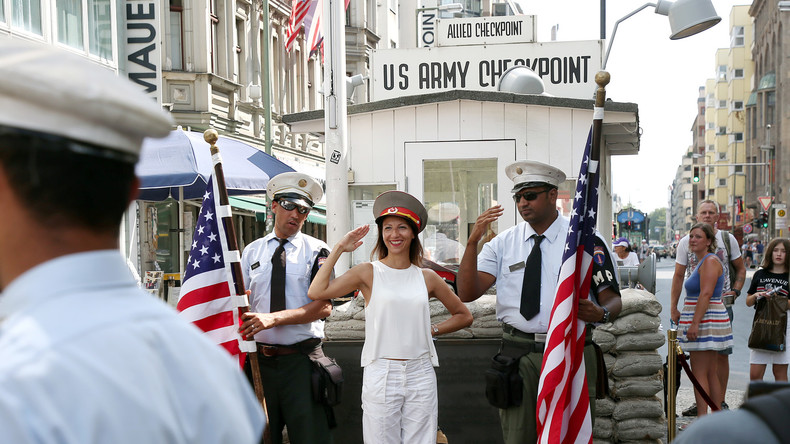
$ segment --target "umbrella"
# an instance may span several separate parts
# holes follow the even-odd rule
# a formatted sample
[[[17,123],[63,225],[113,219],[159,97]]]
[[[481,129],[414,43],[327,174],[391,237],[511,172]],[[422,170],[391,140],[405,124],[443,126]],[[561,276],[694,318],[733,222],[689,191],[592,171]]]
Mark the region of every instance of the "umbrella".
[[[184,130],[173,130],[167,137],[159,139],[146,138],[143,143],[140,159],[136,167],[136,172],[141,182],[138,200],[161,201],[169,197],[187,199],[199,198],[203,195],[213,168],[209,145],[203,138],[203,133]],[[280,173],[295,171],[290,166],[248,144],[229,138],[220,136],[216,144],[222,157],[225,180],[229,195],[260,194],[265,192],[269,179]],[[179,189],[184,193],[179,197]]]

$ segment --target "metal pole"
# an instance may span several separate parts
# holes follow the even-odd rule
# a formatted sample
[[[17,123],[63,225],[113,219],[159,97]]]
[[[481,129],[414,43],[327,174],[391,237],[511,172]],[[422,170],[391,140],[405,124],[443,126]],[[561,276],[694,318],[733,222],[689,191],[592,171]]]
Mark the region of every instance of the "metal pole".
[[[333,247],[350,229],[348,186],[346,71],[345,48],[345,13],[343,0],[323,0],[323,12],[328,28],[323,40],[327,51],[324,68],[325,128],[326,192],[327,214],[327,243]],[[341,274],[349,269],[349,255],[343,255],[338,261],[336,270]]]
[[[600,40],[606,40],[606,0],[600,0]]]
[[[677,365],[677,350],[678,344],[676,328],[670,328],[667,332],[668,339],[667,392],[667,409],[668,431],[668,441],[670,442],[674,440],[676,433],[676,393],[677,381],[675,380]]]
[[[272,143],[273,145],[271,122],[272,121],[271,96],[270,55],[270,48],[271,42],[269,16],[269,0],[262,0],[263,29],[262,56],[263,77],[260,82],[263,88],[263,97],[264,119],[265,125],[264,130],[265,150],[266,154],[272,155]]]

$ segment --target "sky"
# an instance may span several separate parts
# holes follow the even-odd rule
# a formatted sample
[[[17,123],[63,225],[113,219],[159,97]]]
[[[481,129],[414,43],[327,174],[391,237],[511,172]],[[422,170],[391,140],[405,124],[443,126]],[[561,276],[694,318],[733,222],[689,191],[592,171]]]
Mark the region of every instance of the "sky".
[[[669,190],[683,155],[692,143],[692,127],[697,111],[697,101],[700,86],[704,86],[706,79],[713,78],[716,70],[715,52],[719,48],[729,47],[729,15],[733,5],[749,5],[750,1],[713,0],[714,7],[722,22],[699,34],[679,40],[669,40],[670,29],[668,17],[657,14],[651,5],[619,24],[607,65],[611,80],[607,88],[607,100],[638,103],[640,125],[642,132],[639,155],[630,156],[615,156],[612,161],[613,191],[620,196],[624,205],[631,203],[635,208],[648,213],[655,209],[668,206]],[[600,0],[518,0],[527,15],[536,15],[538,41],[551,41],[551,26],[558,25],[557,41],[592,40],[600,38]],[[643,0],[606,0],[606,38],[610,38],[616,21],[647,3]]]

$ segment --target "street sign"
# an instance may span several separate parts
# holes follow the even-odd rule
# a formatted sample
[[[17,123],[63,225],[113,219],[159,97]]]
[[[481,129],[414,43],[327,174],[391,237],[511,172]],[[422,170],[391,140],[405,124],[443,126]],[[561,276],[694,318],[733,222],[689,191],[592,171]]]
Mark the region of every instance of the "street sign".
[[[775,229],[782,229],[787,228],[787,209],[775,209]]]
[[[743,226],[743,231],[746,235],[747,234],[751,233],[753,228],[751,224],[747,224]]]
[[[768,211],[769,208],[774,199],[773,196],[759,196],[758,199],[764,211]]]

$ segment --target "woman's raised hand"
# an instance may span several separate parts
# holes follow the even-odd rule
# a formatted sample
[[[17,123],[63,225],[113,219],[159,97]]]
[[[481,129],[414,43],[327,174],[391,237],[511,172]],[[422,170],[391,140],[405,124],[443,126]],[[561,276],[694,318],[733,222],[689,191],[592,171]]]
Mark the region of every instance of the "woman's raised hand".
[[[338,242],[337,247],[341,249],[342,252],[351,252],[357,249],[362,243],[362,239],[366,236],[369,231],[370,227],[369,225],[363,225],[349,232]]]

